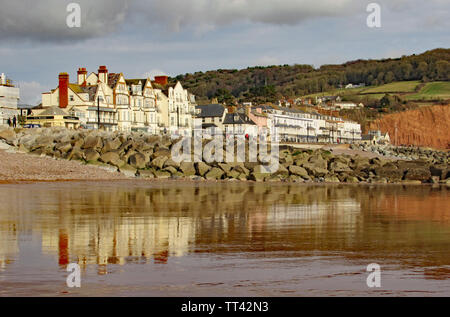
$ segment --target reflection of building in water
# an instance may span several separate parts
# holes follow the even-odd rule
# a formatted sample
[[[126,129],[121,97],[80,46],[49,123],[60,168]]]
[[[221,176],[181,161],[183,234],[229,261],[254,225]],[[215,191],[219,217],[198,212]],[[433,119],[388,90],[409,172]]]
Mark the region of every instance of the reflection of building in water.
[[[346,224],[351,227],[355,228],[361,208],[360,203],[353,199],[350,198],[346,199],[324,202],[317,201],[310,204],[276,205],[271,206],[267,221],[275,226],[279,225],[284,226],[288,223],[306,225],[321,225],[330,223],[330,221],[338,223]]]
[[[188,251],[189,244],[193,241],[195,232],[193,218],[171,217],[109,217],[105,216],[95,221],[90,217],[77,215],[70,219],[64,219],[65,225],[60,228],[42,228],[42,247],[44,252],[57,253],[59,258],[59,264],[64,265],[77,256],[79,263],[88,264],[96,263],[101,265],[113,263],[122,264],[139,260],[147,260],[153,257],[156,262],[166,262],[169,256],[181,256]]]
[[[3,220],[5,219],[0,219],[0,271],[3,271],[5,269],[6,265],[12,262],[12,258],[17,254],[19,250],[18,245],[18,232],[15,223],[8,222]]]

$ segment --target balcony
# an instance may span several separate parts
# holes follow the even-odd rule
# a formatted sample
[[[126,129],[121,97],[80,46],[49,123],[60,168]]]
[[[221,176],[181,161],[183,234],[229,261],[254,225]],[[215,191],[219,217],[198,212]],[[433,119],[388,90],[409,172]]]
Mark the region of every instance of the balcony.
[[[117,120],[115,119],[104,119],[100,118],[100,125],[115,125],[117,124]],[[98,123],[98,119],[88,118],[87,120],[87,124],[96,124]]]

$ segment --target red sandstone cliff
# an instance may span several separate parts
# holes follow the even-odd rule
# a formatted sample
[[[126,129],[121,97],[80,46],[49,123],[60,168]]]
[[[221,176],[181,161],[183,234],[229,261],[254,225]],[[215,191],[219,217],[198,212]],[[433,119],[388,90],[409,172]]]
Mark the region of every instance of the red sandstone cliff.
[[[380,119],[376,120],[369,125],[369,130],[380,130],[383,132],[389,132],[392,144],[399,145],[411,145],[429,147],[440,149],[450,149],[450,105],[442,106],[435,106],[422,107],[418,109],[406,111],[399,113],[389,114],[384,116]]]

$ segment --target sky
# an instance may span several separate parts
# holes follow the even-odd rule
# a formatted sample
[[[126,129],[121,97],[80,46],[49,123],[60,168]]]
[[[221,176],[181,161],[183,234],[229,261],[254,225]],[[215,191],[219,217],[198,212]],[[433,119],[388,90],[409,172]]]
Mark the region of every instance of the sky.
[[[57,87],[59,72],[69,72],[72,83],[76,81],[76,72],[79,67],[86,67],[89,72],[97,72],[99,65],[107,65],[109,72],[123,72],[126,78],[140,78],[163,74],[171,76],[194,72],[229,68],[238,69],[256,66],[291,64],[308,64],[316,67],[358,59],[388,58],[421,53],[434,48],[450,48],[450,0],[442,0],[245,0],[38,0],[0,0],[0,69],[21,88],[21,103],[36,104],[41,101],[41,93]],[[367,27],[367,7],[369,3],[378,3],[381,9],[381,28],[371,28]],[[68,27],[66,19],[72,14],[66,10],[69,3],[78,3],[81,12],[80,27]]]

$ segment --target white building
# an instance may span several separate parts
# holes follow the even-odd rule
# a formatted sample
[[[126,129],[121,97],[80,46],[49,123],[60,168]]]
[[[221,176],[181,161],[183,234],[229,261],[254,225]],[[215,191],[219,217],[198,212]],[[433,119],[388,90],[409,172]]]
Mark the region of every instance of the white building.
[[[359,124],[351,121],[347,121],[337,117],[323,115],[315,112],[307,112],[295,109],[280,107],[262,106],[263,110],[271,120],[272,124],[269,128],[277,131],[271,131],[271,135],[278,135],[278,142],[309,142],[332,143],[352,143],[361,140],[361,128]]]
[[[0,124],[7,124],[8,117],[12,119],[13,116],[18,116],[19,114],[18,106],[18,102],[20,98],[20,92],[19,88],[14,86],[11,80],[7,79],[6,75],[3,72],[0,76]]]

